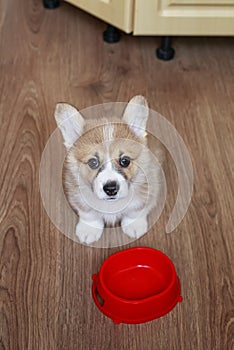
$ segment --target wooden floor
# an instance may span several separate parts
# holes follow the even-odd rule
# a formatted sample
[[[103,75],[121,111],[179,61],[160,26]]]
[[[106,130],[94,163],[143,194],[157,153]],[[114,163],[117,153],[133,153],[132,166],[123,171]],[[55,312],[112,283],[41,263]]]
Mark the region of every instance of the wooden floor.
[[[0,223],[0,349],[81,350],[146,350],[234,350],[233,247],[234,243],[233,232],[233,178],[234,150],[233,146],[234,116],[234,38],[175,38],[174,43],[176,58],[170,62],[161,62],[155,58],[155,50],[161,38],[153,37],[135,37],[124,35],[118,44],[110,45],[102,42],[102,31],[106,28],[104,23],[71,6],[65,4],[55,11],[44,10],[40,1],[0,0]],[[145,94],[151,107],[165,116],[176,128],[183,138],[191,154],[195,175],[194,192],[189,211],[177,229],[171,235],[165,234],[165,226],[176,197],[177,179],[173,163],[168,159],[167,170],[168,198],[166,208],[153,229],[141,239],[127,246],[110,249],[101,249],[82,246],[67,238],[53,227],[43,207],[39,192],[39,166],[42,153],[48,139],[56,127],[53,115],[55,103],[59,101],[69,102],[80,108],[111,101],[126,101],[135,94]],[[96,308],[91,296],[92,274],[97,272],[105,258],[114,252],[130,246],[145,245],[160,249],[173,260],[181,280],[183,301],[164,317],[144,324],[134,325],[115,325]]]

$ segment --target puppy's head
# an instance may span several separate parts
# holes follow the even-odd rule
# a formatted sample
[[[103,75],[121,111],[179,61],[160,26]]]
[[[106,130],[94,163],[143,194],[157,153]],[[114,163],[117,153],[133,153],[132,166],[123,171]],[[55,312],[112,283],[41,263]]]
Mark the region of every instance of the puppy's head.
[[[68,150],[68,154],[66,164],[66,169],[72,172],[73,178],[77,178],[77,184],[84,183],[89,186],[98,199],[112,201],[127,197],[129,193],[132,183],[139,172],[139,165],[141,161],[142,148],[145,143],[146,129],[146,125],[148,117],[148,108],[146,100],[141,96],[135,96],[128,104],[124,112],[122,119],[108,118],[103,118],[85,121],[79,112],[73,107],[67,104],[57,104],[55,114],[57,124],[60,129],[64,139],[64,144]]]

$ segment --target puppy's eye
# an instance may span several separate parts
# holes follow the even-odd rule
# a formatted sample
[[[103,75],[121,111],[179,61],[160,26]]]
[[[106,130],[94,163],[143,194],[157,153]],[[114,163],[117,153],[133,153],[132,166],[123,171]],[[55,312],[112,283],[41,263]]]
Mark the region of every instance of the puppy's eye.
[[[92,158],[88,160],[88,164],[91,169],[97,169],[99,167],[100,163],[99,159],[95,158]]]
[[[130,158],[127,156],[122,156],[119,158],[119,162],[120,166],[121,166],[125,168],[129,166],[130,162]]]

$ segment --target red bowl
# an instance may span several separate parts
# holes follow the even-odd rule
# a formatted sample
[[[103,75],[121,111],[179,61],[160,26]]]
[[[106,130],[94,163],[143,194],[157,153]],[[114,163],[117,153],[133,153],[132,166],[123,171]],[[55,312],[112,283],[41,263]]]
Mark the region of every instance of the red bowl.
[[[163,253],[155,249],[147,247],[137,247],[121,251],[112,255],[104,261],[98,274],[93,275],[92,295],[96,305],[104,314],[112,319],[116,323],[143,323],[165,315],[174,308],[177,303],[182,301],[180,283],[173,264],[171,260]]]

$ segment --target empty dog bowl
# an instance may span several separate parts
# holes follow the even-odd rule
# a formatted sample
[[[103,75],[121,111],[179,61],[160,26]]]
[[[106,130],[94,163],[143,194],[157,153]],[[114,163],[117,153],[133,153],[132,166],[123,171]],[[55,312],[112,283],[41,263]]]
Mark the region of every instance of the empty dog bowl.
[[[155,249],[147,247],[137,247],[124,250],[114,254],[105,260],[100,269],[99,273],[93,276],[92,295],[96,305],[105,315],[109,317],[116,323],[141,323],[149,321],[164,315],[173,309],[178,302],[183,301],[180,292],[180,282],[172,262],[165,254]]]

